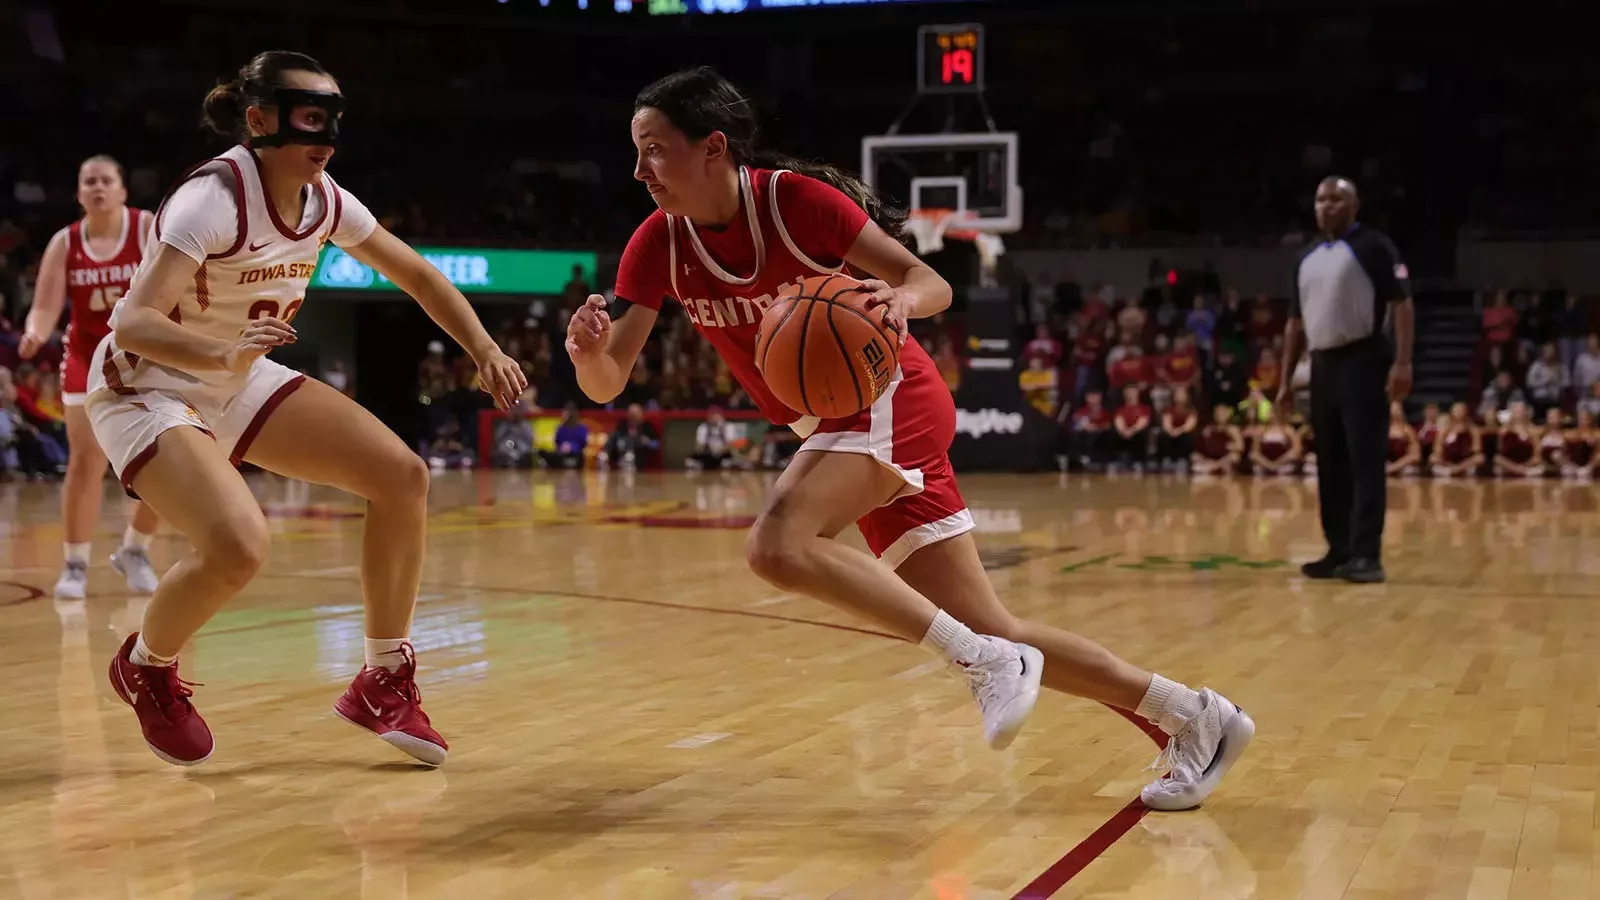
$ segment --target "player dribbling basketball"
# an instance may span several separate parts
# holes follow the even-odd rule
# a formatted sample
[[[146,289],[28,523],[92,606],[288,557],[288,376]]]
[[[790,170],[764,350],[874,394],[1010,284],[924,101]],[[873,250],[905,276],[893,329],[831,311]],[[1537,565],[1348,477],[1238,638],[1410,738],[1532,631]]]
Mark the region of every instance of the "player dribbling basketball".
[[[214,88],[203,104],[210,126],[241,143],[188,172],[157,212],[155,248],[112,315],[113,332],[97,348],[87,407],[95,433],[123,484],[191,540],[195,549],[161,578],[139,631],[129,635],[109,666],[112,688],[135,710],[146,742],[162,760],[193,766],[211,755],[215,742],[177,671],[179,649],[262,567],[268,531],[260,506],[234,464],[243,460],[284,476],[340,488],[367,500],[362,562],[366,663],[334,706],[337,714],[423,762],[437,765],[446,759],[447,745],[422,710],[409,631],[421,574],[429,479],[426,463],[378,420],[343,393],[264,357],[296,337],[292,325],[323,245],[330,240],[404,289],[473,356],[485,389],[504,410],[526,386],[519,366],[497,348],[464,297],[440,272],[377,223],[372,213],[324,172],[337,147],[344,99],[335,80],[311,57],[273,50],[254,57],[233,81]]]
[[[65,305],[71,309],[64,340],[61,386],[70,457],[62,491],[63,567],[52,592],[58,599],[85,599],[91,538],[99,516],[107,458],[97,443],[84,408],[90,364],[97,346],[110,331],[111,310],[128,288],[134,272],[146,254],[152,214],[128,207],[122,167],[112,157],[101,155],[84,160],[79,167],[77,198],[85,216],[52,236],[41,259],[35,296],[18,349],[20,357],[31,360],[49,339]],[[160,521],[149,505],[136,501],[120,549],[112,557],[113,567],[125,577],[129,591],[150,595],[158,580],[147,553]]]
[[[569,322],[567,345],[585,394],[603,403],[621,392],[667,297],[677,300],[772,422],[791,426],[806,439],[747,537],[747,559],[757,575],[778,587],[821,599],[873,620],[947,660],[970,681],[992,747],[1008,745],[1033,709],[1040,684],[1138,713],[1172,736],[1162,759],[1168,774],[1143,789],[1144,802],[1157,810],[1196,807],[1214,788],[1253,737],[1254,723],[1232,703],[1210,690],[1197,691],[1130,665],[1087,639],[1047,625],[1015,618],[1002,605],[984,571],[971,533],[974,522],[960,495],[947,454],[956,425],[953,401],[931,359],[916,341],[904,341],[899,369],[875,404],[855,416],[831,420],[804,418],[772,397],[753,361],[754,340],[765,308],[811,275],[851,268],[868,274],[875,307],[904,339],[906,320],[930,316],[949,306],[951,287],[896,239],[902,220],[860,182],[834,169],[774,160],[773,168],[757,168],[755,111],[735,87],[708,68],[673,74],[645,88],[636,100],[631,132],[638,156],[635,172],[659,207],[636,231],[623,254],[616,285],[616,317],[593,295]],[[855,521],[876,559],[832,539]]]

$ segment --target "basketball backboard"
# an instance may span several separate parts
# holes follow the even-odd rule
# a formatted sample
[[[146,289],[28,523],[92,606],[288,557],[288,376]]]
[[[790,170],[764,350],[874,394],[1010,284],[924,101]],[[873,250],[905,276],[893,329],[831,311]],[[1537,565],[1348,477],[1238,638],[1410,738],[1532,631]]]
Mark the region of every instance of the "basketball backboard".
[[[861,172],[866,183],[908,209],[943,208],[967,213],[960,227],[999,234],[1014,233],[1023,226],[1022,192],[1018,179],[1018,136],[1012,132],[959,132],[955,133],[878,135],[863,137]]]

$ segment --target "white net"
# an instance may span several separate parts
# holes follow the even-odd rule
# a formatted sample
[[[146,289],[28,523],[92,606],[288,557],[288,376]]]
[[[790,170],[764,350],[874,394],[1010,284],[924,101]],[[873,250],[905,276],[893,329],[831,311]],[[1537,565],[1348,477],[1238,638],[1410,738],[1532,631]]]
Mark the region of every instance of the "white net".
[[[1005,251],[1004,241],[998,234],[974,228],[973,214],[956,210],[925,208],[912,210],[906,226],[916,243],[918,256],[926,256],[943,251],[946,239],[973,242],[979,256],[980,272],[986,282],[994,278],[999,258]]]

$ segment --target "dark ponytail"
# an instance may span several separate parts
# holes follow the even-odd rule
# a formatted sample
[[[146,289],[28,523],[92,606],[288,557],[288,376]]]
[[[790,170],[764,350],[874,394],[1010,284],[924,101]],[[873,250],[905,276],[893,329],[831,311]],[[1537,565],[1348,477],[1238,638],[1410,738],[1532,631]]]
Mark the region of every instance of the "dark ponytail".
[[[276,50],[259,53],[241,68],[233,80],[219,84],[209,91],[203,103],[203,123],[218,134],[243,139],[250,137],[245,111],[249,106],[270,105],[273,91],[281,86],[285,73],[301,71],[322,75],[329,74],[314,58],[297,52]]]
[[[703,66],[680,71],[664,77],[646,87],[637,96],[633,109],[654,108],[693,140],[699,140],[718,130],[726,135],[731,154],[736,164],[748,164],[765,168],[788,169],[823,182],[840,191],[864,209],[872,220],[895,239],[904,241],[905,211],[892,205],[860,179],[835,166],[805,161],[759,149],[757,145],[758,122],[753,104],[730,82],[710,67]]]

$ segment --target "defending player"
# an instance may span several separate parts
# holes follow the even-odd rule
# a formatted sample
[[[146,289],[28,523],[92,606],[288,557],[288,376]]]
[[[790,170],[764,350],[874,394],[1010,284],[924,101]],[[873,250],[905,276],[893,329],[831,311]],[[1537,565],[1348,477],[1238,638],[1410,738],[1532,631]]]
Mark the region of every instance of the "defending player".
[[[158,756],[177,765],[195,764],[211,755],[213,739],[176,667],[178,651],[218,609],[252,579],[263,563],[269,537],[261,508],[233,463],[242,460],[285,476],[338,487],[368,501],[361,563],[367,663],[335,706],[335,712],[425,763],[443,762],[448,748],[421,708],[409,631],[422,565],[429,475],[426,464],[381,422],[339,391],[264,358],[273,348],[296,340],[292,323],[324,243],[330,240],[404,289],[473,356],[485,389],[505,409],[526,386],[519,367],[498,349],[463,296],[438,271],[377,223],[371,212],[323,171],[339,144],[339,119],[345,104],[336,82],[310,56],[274,50],[254,57],[232,82],[213,88],[203,104],[211,128],[243,142],[190,171],[157,212],[154,250],[112,315],[113,334],[97,349],[88,408],[94,430],[123,483],[193,542],[194,551],[165,573],[148,607],[141,631],[130,635],[110,665],[111,685],[136,711],[145,739]]]
[[[61,382],[70,457],[61,496],[64,562],[53,592],[58,599],[85,598],[92,534],[99,517],[107,458],[96,441],[84,408],[90,362],[97,345],[111,330],[109,319],[113,306],[127,290],[133,274],[146,254],[152,214],[128,207],[122,167],[110,156],[98,155],[84,160],[79,169],[77,199],[85,215],[51,237],[42,257],[34,299],[18,349],[22,359],[32,359],[51,337],[65,305],[71,310],[65,335]],[[111,558],[112,567],[125,577],[129,591],[150,595],[158,581],[147,553],[160,521],[148,504],[133,502],[130,525],[124,530],[121,547]]]
[[[569,323],[567,346],[586,394],[604,402],[620,393],[667,297],[676,298],[769,418],[806,436],[800,452],[782,475],[747,540],[751,569],[777,587],[807,594],[868,617],[947,660],[970,680],[992,746],[1007,745],[1033,707],[1040,683],[1143,715],[1173,737],[1161,759],[1170,772],[1142,792],[1148,806],[1177,810],[1197,805],[1211,792],[1254,735],[1251,719],[1218,693],[1194,690],[1130,665],[1084,637],[1011,616],[995,595],[970,534],[974,524],[957,488],[947,455],[954,432],[954,405],[932,361],[915,341],[904,341],[899,370],[872,409],[839,421],[803,418],[772,397],[753,362],[753,344],[764,308],[807,276],[849,267],[872,275],[873,303],[904,337],[907,319],[934,315],[950,303],[950,287],[895,238],[902,221],[859,182],[833,169],[777,160],[773,169],[755,168],[755,116],[749,101],[710,68],[671,74],[638,94],[631,128],[638,156],[635,173],[660,207],[636,231],[622,257],[616,287],[619,309],[614,320],[601,297],[591,297]],[[877,560],[832,539],[854,520]]]

